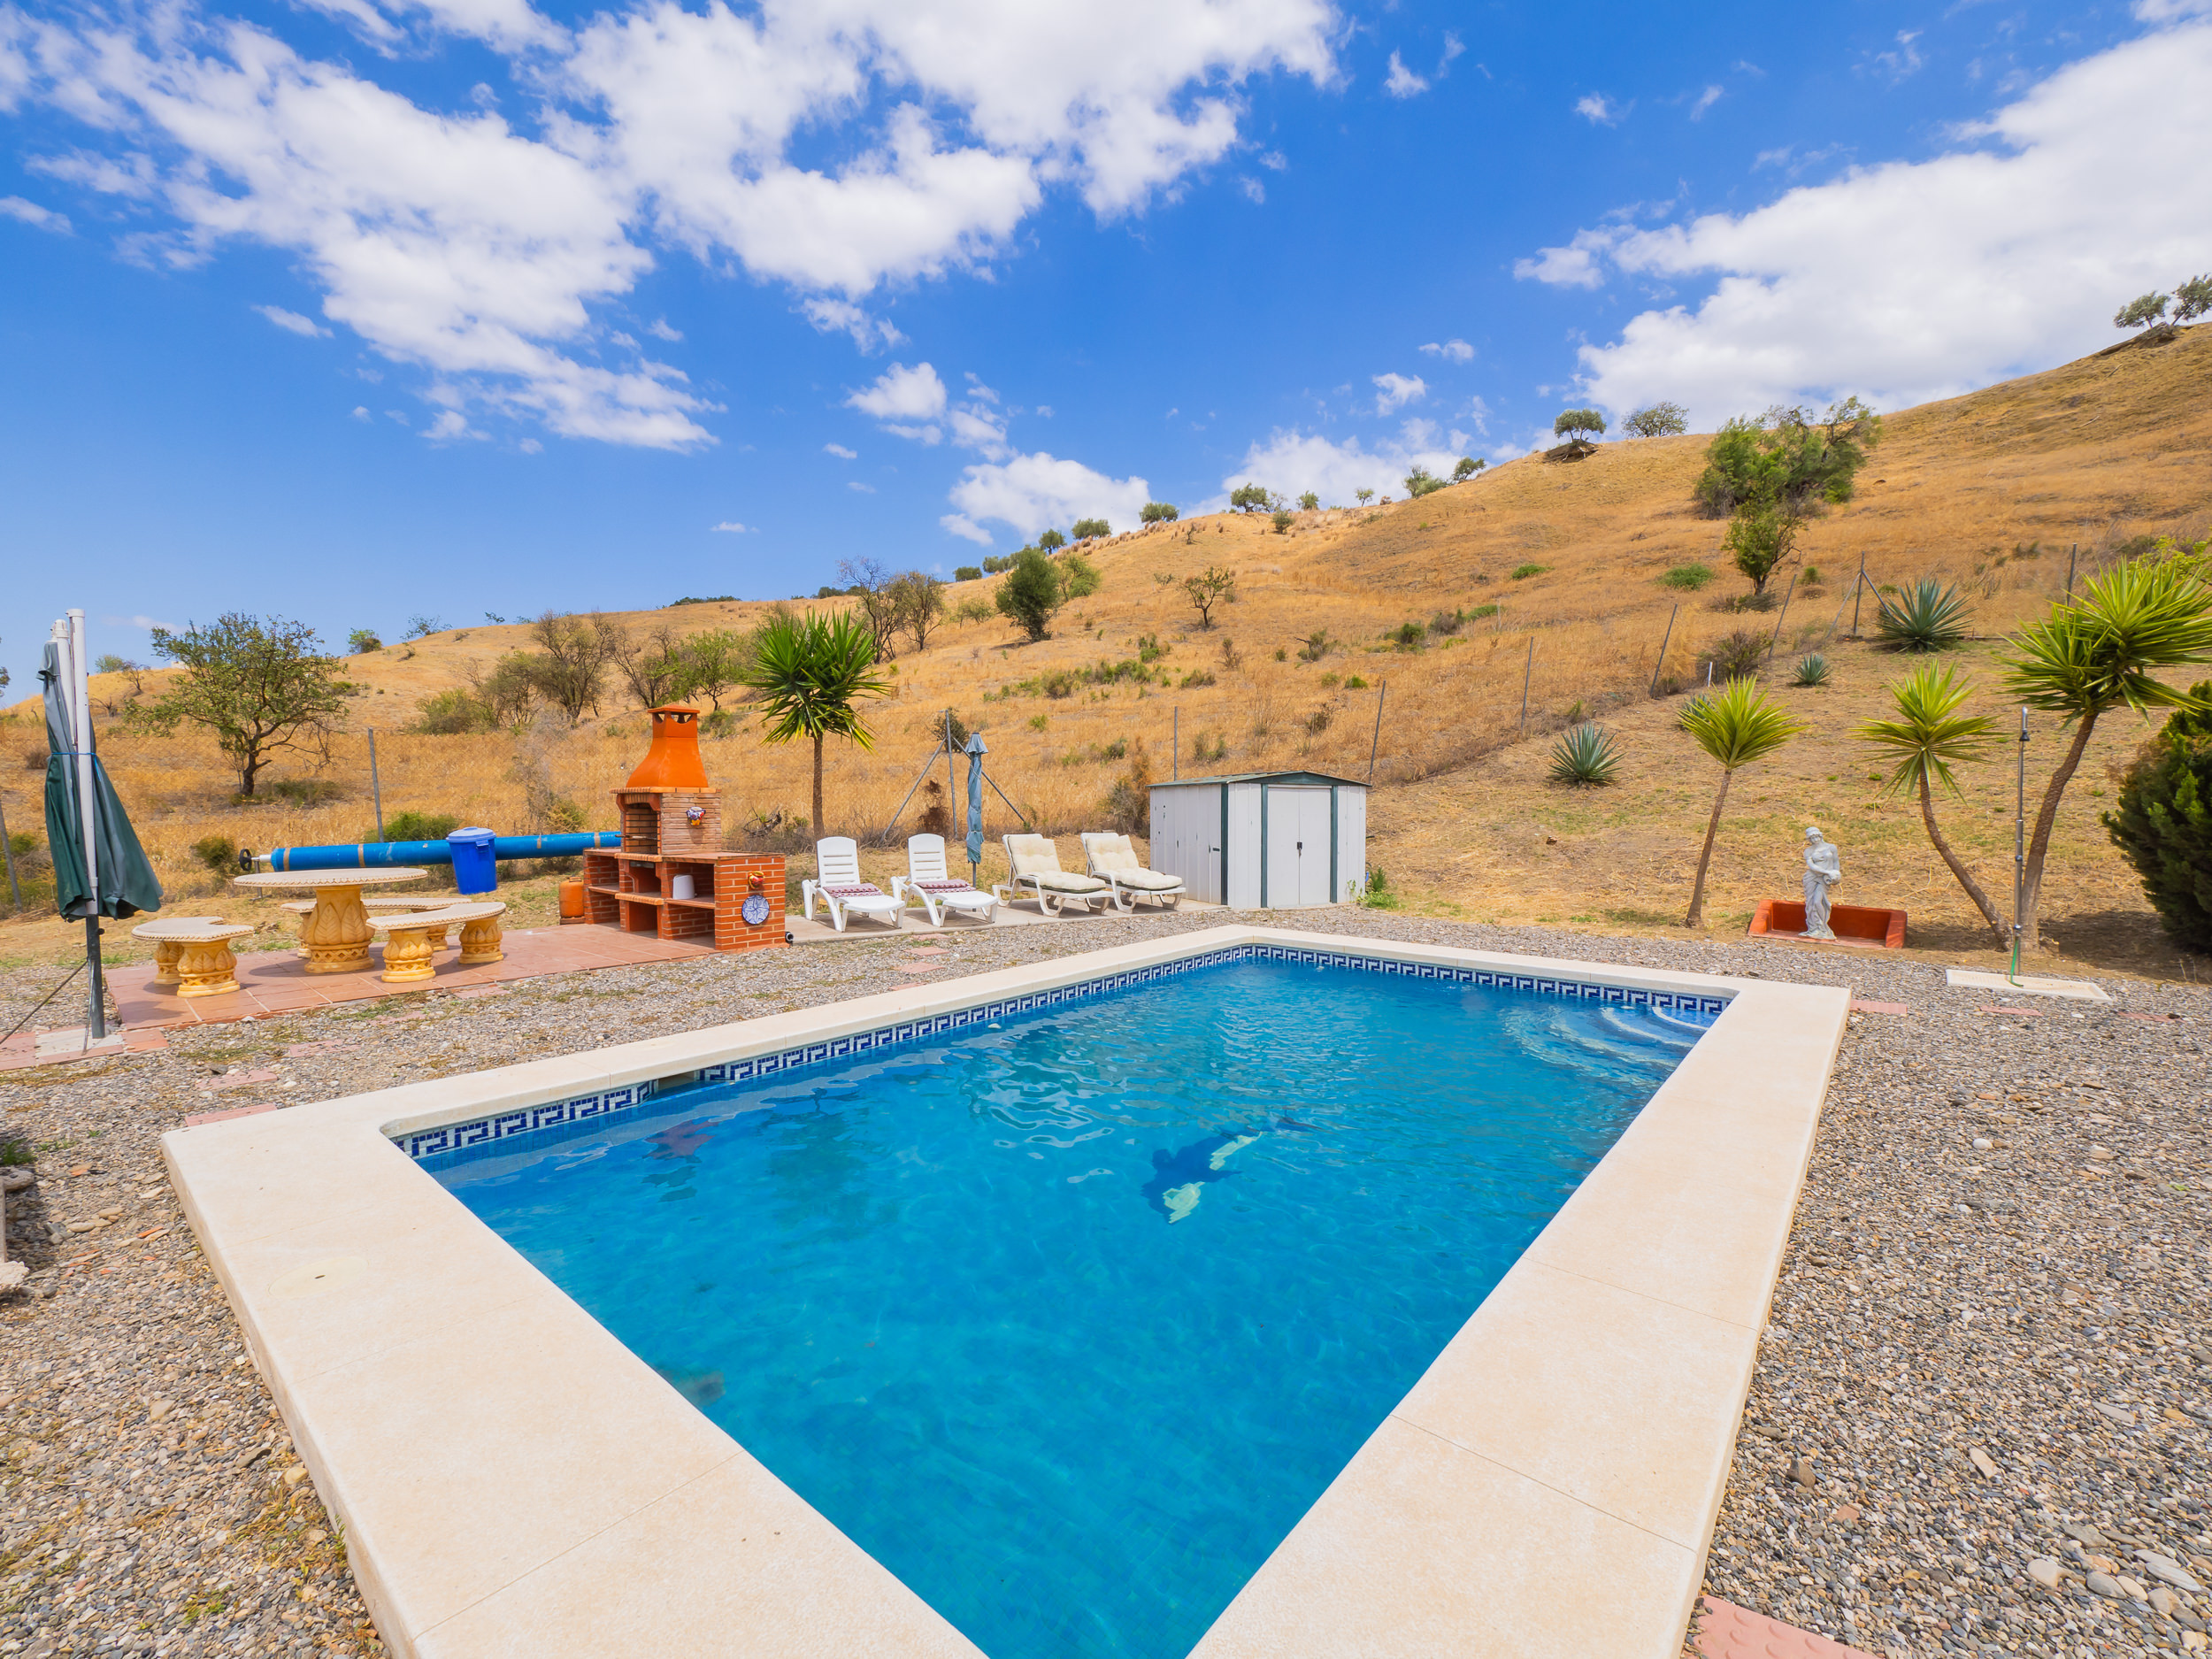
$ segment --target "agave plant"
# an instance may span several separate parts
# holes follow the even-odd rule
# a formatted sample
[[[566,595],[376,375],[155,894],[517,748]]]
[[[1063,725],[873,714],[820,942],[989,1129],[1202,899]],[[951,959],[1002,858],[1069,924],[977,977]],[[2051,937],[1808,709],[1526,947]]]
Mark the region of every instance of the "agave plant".
[[[1827,658],[1820,652],[1809,652],[1801,657],[1796,665],[1793,683],[1801,687],[1819,687],[1826,684],[1831,676],[1832,665]]]
[[[1583,722],[1566,732],[1553,748],[1550,777],[1554,781],[1576,786],[1604,786],[1612,783],[1621,757],[1614,739],[1593,722]]]
[[[1710,664],[1712,679],[1720,683],[1756,675],[1770,648],[1770,637],[1762,631],[1738,629],[1712,641],[1703,654],[1704,661]]]
[[[1967,608],[1955,586],[1946,586],[1932,578],[1916,582],[1896,594],[1882,595],[1875,627],[1881,641],[1893,649],[1915,654],[1951,649],[1966,639]]]

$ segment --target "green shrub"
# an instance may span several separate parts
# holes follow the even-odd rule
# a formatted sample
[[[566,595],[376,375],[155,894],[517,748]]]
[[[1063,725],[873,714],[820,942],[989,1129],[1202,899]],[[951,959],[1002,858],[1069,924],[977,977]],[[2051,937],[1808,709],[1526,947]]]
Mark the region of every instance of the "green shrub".
[[[393,815],[386,819],[384,839],[387,842],[444,840],[462,821],[456,816],[410,810]]]
[[[1228,751],[1225,737],[1217,732],[1212,733],[1200,733],[1194,737],[1193,760],[1201,763],[1216,762],[1225,758]]]
[[[1100,573],[1094,566],[1079,555],[1071,553],[1059,562],[1064,597],[1068,600],[1087,597],[1097,591],[1101,581]]]
[[[1826,684],[1831,677],[1832,666],[1828,659],[1819,652],[1809,652],[1799,660],[1793,677],[1793,683],[1801,687],[1819,687]]]
[[[235,873],[239,868],[236,846],[229,837],[217,833],[203,837],[193,844],[192,850],[194,856],[209,870],[219,873]]]
[[[1931,577],[1916,583],[1892,596],[1883,595],[1874,626],[1880,641],[1893,649],[1916,654],[1952,649],[1964,641],[1969,613],[1955,585],[1947,588]]]
[[[733,734],[737,728],[738,722],[733,711],[726,710],[715,710],[700,721],[701,736],[712,739],[724,739]]]
[[[267,786],[269,794],[296,805],[304,806],[320,805],[337,799],[341,792],[337,785],[331,780],[318,779],[296,780],[287,779],[273,781]]]
[[[1013,556],[987,556],[982,561],[981,569],[987,573],[1000,573],[1010,568],[1014,561]]]
[[[1332,720],[1332,711],[1325,707],[1315,710],[1307,716],[1303,723],[1304,728],[1310,734],[1318,734],[1326,730]]]
[[[1148,664],[1169,654],[1170,648],[1160,645],[1156,634],[1148,634],[1138,636],[1136,643],[1138,647],[1138,660],[1141,664]]]
[[[1711,568],[1701,563],[1692,563],[1672,567],[1658,579],[1662,586],[1678,590],[1695,592],[1711,581],[1715,574]]]
[[[1299,646],[1298,656],[1301,661],[1310,663],[1320,661],[1333,647],[1333,643],[1325,629],[1317,629],[1304,638]]]
[[[1711,666],[1711,680],[1717,685],[1738,678],[1755,676],[1769,649],[1770,636],[1755,631],[1738,629],[1709,644],[1701,661]]]
[[[2123,780],[2115,810],[2101,819],[2112,840],[2138,871],[2147,895],[2169,934],[2185,949],[2212,953],[2212,680],[2192,688],[2200,708],[2176,711],[2161,732],[2142,747]]]
[[[956,567],[955,577],[956,581],[967,581],[979,580],[984,573],[980,566],[974,565],[964,565]]]
[[[1031,730],[1041,732],[1047,729],[1049,722],[1047,714],[1040,713],[1030,718],[1027,723]]]
[[[954,614],[959,621],[969,623],[988,620],[996,612],[992,603],[980,597],[970,597],[956,607]]]
[[[1517,580],[1525,580],[1548,572],[1551,567],[1532,562],[1524,564],[1509,572],[1509,579]]]
[[[1352,690],[1363,690],[1368,687],[1368,683],[1361,675],[1354,674],[1347,678],[1343,683],[1346,689]]]
[[[1463,612],[1440,611],[1430,620],[1426,626],[1429,633],[1444,636],[1455,635],[1463,625],[1464,617]]]
[[[420,734],[449,735],[466,734],[489,731],[493,724],[490,709],[467,687],[453,687],[433,694],[420,706],[416,721],[410,730]]]
[[[1594,723],[1586,721],[1571,727],[1554,745],[1549,777],[1555,781],[1574,786],[1601,787],[1612,784],[1620,757],[1614,739]]]
[[[1310,490],[1302,494],[1298,499],[1298,506],[1301,511],[1310,511],[1317,510],[1319,506],[1319,497],[1316,492]]]
[[[1077,541],[1106,537],[1111,534],[1110,522],[1102,517],[1077,519],[1071,526],[1072,536]]]
[[[1210,672],[1202,669],[1196,669],[1185,675],[1179,683],[1178,689],[1201,688],[1214,686],[1217,682],[1215,675]]]
[[[1425,641],[1426,630],[1420,622],[1409,621],[1384,637],[1402,650],[1419,649]]]
[[[1271,522],[1275,534],[1286,534],[1294,521],[1294,515],[1287,510],[1278,510],[1271,515]]]
[[[349,648],[352,654],[363,654],[382,649],[382,641],[373,630],[366,628],[357,628],[350,632],[348,636]]]
[[[1809,565],[1804,567],[1799,582],[1802,588],[1808,590],[1815,589],[1822,586],[1824,581],[1823,573],[1816,565]]]
[[[1348,881],[1348,888],[1356,903],[1367,908],[1394,910],[1399,907],[1398,898],[1389,888],[1386,873],[1380,866],[1374,866],[1369,871],[1363,887],[1356,877]]]
[[[1141,521],[1148,525],[1162,522],[1174,522],[1179,517],[1179,510],[1174,504],[1158,502],[1148,502],[1141,511]]]
[[[1409,499],[1417,499],[1447,487],[1447,480],[1435,477],[1424,467],[1417,465],[1404,478],[1403,482]]]

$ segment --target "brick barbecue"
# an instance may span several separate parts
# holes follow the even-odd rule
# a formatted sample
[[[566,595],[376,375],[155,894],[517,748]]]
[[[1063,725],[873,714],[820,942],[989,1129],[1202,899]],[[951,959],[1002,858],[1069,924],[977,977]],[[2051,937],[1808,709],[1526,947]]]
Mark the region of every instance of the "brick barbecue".
[[[718,950],[746,950],[786,945],[785,861],[783,856],[723,850],[719,792],[707,779],[698,745],[698,710],[667,704],[650,710],[652,738],[648,755],[624,785],[613,791],[622,837],[620,849],[586,852],[584,879],[586,920],[669,941],[710,943]],[[745,918],[747,901],[757,896],[765,901],[765,913],[753,922]]]

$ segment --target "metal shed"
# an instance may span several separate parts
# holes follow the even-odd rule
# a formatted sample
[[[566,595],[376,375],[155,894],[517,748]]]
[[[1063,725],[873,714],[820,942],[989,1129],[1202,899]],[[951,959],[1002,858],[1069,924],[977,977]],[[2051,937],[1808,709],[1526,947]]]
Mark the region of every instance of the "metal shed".
[[[1150,795],[1150,867],[1181,878],[1191,898],[1242,908],[1306,908],[1345,902],[1353,887],[1364,885],[1367,784],[1311,772],[1279,772],[1153,783]]]

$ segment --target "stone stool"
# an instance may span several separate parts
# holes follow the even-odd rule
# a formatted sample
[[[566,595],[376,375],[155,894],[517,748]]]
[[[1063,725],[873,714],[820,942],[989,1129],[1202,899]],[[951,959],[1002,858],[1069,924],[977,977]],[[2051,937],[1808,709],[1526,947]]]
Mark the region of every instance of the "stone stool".
[[[180,996],[204,996],[236,992],[235,961],[228,941],[257,931],[251,925],[225,923],[215,918],[160,919],[133,929],[134,937],[150,940],[156,947],[155,985],[176,984]]]
[[[501,902],[462,902],[428,911],[372,916],[368,926],[385,939],[383,981],[396,983],[418,982],[434,978],[433,956],[449,929],[457,925],[461,929],[458,965],[468,966],[500,961],[503,956],[500,920],[506,906]]]

